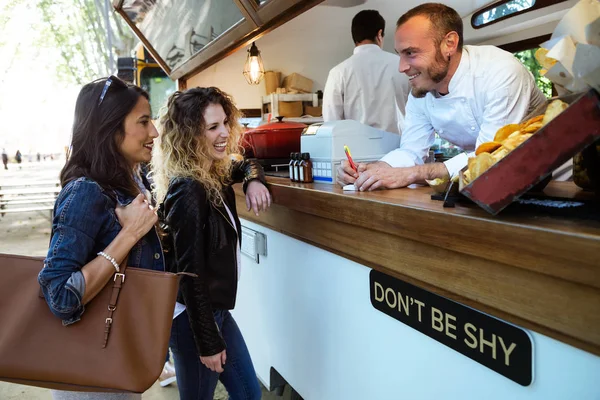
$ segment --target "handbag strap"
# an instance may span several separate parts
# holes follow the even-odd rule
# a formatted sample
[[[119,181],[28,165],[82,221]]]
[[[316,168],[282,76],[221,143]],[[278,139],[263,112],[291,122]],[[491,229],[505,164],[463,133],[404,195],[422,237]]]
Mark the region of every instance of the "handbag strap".
[[[113,279],[113,287],[109,301],[107,315],[105,322],[104,339],[102,348],[106,348],[111,330],[114,311],[116,310],[120,292],[125,280],[125,271],[127,267],[127,262],[130,254],[127,255],[119,267],[119,272],[115,273]],[[113,189],[112,191],[108,190],[105,192],[115,203],[115,207],[119,204],[117,192]]]
[[[105,320],[105,325],[103,345],[102,347],[106,349],[108,341],[113,321],[113,315],[117,307],[120,292],[123,285],[125,281],[125,271],[127,267],[127,262],[128,258],[127,256],[120,266],[120,272],[115,273],[113,279],[113,286],[110,298],[109,300],[107,317]]]

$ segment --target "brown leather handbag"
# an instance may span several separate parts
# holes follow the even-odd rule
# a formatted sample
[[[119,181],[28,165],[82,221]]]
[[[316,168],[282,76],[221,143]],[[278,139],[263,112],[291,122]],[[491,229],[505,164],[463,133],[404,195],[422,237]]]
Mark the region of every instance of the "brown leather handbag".
[[[43,258],[38,258],[0,254],[0,380],[48,388],[74,391],[125,392],[142,393],[153,384],[161,373],[167,352],[179,278],[176,274],[122,266],[120,271],[86,307],[81,320],[65,327],[61,320],[52,314],[40,291],[37,276],[43,266]]]

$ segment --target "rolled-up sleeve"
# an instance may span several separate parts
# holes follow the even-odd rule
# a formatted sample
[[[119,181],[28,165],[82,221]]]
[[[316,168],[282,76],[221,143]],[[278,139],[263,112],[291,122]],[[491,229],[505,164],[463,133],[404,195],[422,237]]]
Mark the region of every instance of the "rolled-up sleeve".
[[[63,324],[67,325],[78,321],[85,310],[82,301],[85,291],[85,280],[81,271],[82,267],[95,257],[94,251],[96,244],[96,238],[107,220],[108,215],[106,198],[97,184],[89,181],[78,180],[67,185],[59,196],[55,208],[55,213],[53,221],[53,232],[48,253],[44,263],[44,267],[38,276],[38,281],[52,313],[63,320]]]
[[[474,153],[461,153],[444,162],[444,164],[448,171],[450,178],[452,178],[458,174],[461,169],[468,165],[468,157],[474,157]]]
[[[407,103],[404,127],[401,136],[401,140],[400,147],[386,154],[381,160],[393,167],[409,167],[423,164],[429,149],[433,145],[435,138],[435,133],[430,120],[417,103],[418,101],[410,95]]]

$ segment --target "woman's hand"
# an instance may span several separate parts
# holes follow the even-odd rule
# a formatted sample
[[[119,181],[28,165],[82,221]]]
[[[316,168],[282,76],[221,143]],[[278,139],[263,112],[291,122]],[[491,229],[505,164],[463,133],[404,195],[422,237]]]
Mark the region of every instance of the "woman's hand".
[[[158,219],[157,213],[145,198],[144,194],[139,194],[130,204],[125,207],[121,206],[117,206],[115,210],[118,220],[122,227],[122,231],[132,234],[136,238],[136,242],[138,241],[154,226]]]
[[[223,350],[222,352],[212,356],[200,357],[201,362],[208,368],[213,371],[219,373],[223,373],[223,367],[226,362],[226,350]]]
[[[257,180],[253,180],[248,184],[246,192],[246,203],[248,212],[251,208],[253,210],[256,216],[258,216],[260,211],[266,211],[271,204],[271,196],[268,190],[261,182]]]

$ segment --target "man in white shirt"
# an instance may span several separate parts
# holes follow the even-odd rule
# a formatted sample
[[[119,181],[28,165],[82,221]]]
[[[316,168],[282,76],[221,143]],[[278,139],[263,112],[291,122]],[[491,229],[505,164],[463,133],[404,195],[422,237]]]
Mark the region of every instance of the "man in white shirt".
[[[395,37],[395,47],[401,58],[400,71],[409,77],[412,89],[407,103],[405,124],[400,147],[384,156],[379,162],[368,164],[359,164],[358,172],[353,171],[345,161],[338,170],[338,180],[341,184],[354,183],[358,190],[367,190],[401,188],[425,179],[446,178],[454,175],[467,164],[468,158],[480,143],[492,141],[497,130],[506,124],[519,122],[532,110],[545,102],[545,98],[535,84],[534,78],[518,60],[511,54],[492,46],[463,46],[462,20],[456,11],[442,4],[428,3],[412,9],[398,19]],[[435,138],[435,133],[471,154],[463,153],[443,163],[422,164]]]
[[[388,132],[400,133],[403,122],[405,106],[410,88],[407,77],[398,71],[399,56],[382,50],[385,25],[385,19],[375,10],[363,10],[353,17],[351,31],[355,46],[352,56],[330,70],[323,96],[323,115],[324,121],[351,119]]]

